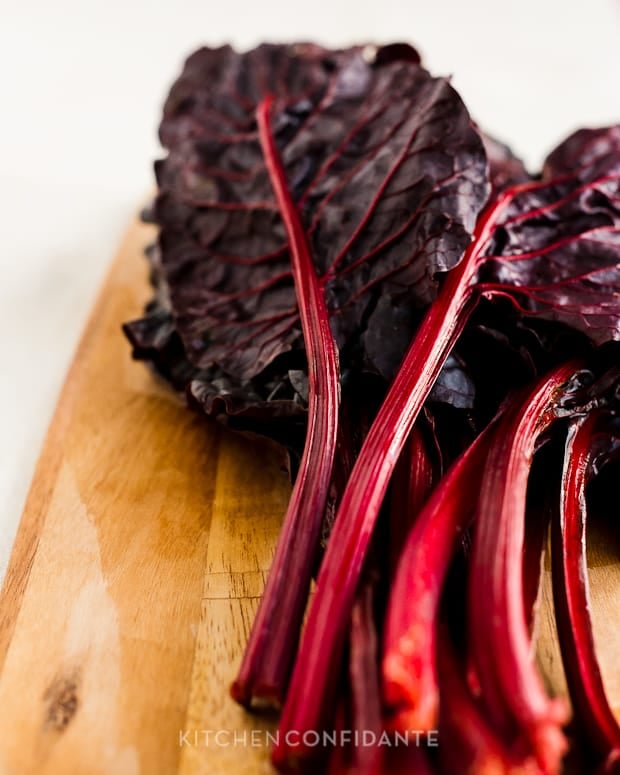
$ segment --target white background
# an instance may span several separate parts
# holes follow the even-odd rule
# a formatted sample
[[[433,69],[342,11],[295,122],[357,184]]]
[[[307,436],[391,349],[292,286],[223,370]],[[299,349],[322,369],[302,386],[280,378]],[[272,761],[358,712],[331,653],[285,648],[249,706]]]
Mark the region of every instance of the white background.
[[[155,136],[160,104],[185,55],[200,44],[230,41],[243,48],[263,40],[312,39],[328,44],[368,41],[410,40],[419,47],[431,71],[451,75],[478,123],[512,144],[534,168],[552,145],[575,127],[620,122],[620,0],[406,0],[281,0],[166,0],[106,0],[0,0],[0,578],[4,570],[33,469],[64,375],[101,277],[127,222],[152,183],[151,162],[158,152]]]

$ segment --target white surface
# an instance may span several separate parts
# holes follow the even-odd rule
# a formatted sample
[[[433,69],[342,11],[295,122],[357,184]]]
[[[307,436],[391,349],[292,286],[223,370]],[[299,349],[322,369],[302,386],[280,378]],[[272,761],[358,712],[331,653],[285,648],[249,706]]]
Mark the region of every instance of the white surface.
[[[555,142],[577,126],[620,122],[620,0],[524,0],[507,4],[491,0],[312,0],[302,1],[124,0],[38,0],[0,0],[0,578],[4,571],[35,462],[65,372],[104,269],[131,214],[151,184],[151,162],[157,152],[155,133],[160,103],[184,56],[199,44],[230,41],[243,48],[262,40],[315,39],[328,44],[373,40],[407,39],[419,46],[432,72],[454,75],[454,83],[481,125],[509,142],[535,167]]]

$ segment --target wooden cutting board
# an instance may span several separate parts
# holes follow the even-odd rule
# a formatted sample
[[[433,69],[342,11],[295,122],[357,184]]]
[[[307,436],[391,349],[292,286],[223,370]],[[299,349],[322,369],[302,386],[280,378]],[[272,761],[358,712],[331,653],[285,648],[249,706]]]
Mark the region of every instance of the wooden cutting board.
[[[149,227],[133,223],[108,276],[71,368],[35,474],[0,599],[0,775],[258,775],[271,772],[263,731],[274,729],[271,722],[246,715],[227,696],[257,606],[290,490],[281,452],[273,445],[243,439],[192,413],[141,363],[133,363],[119,325],[139,314],[149,294],[143,248],[153,235]],[[610,692],[620,706],[620,576],[616,539],[593,543],[591,566],[596,577],[593,598],[600,649]],[[551,686],[563,692],[563,678],[552,621],[548,571],[543,586],[538,657]],[[229,732],[218,746],[204,730]]]

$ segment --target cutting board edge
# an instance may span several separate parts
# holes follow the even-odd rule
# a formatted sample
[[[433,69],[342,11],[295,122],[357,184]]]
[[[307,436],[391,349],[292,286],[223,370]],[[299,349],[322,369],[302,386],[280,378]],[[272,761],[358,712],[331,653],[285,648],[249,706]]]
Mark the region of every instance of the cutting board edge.
[[[17,528],[4,579],[0,587],[0,674],[2,673],[38,546],[41,531],[63,456],[63,436],[71,415],[71,410],[81,371],[80,364],[86,358],[97,332],[97,322],[102,316],[102,311],[108,303],[109,286],[117,273],[117,266],[136,245],[143,242],[143,250],[148,243],[148,235],[154,235],[153,227],[142,222],[137,212],[127,223],[113,260],[107,269],[79,338],[66,375],[61,385],[49,425],[36,464]]]

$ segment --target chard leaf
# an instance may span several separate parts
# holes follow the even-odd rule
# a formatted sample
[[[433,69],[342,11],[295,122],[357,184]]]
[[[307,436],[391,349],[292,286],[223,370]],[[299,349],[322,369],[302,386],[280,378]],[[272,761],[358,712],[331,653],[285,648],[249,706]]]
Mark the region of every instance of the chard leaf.
[[[604,166],[614,159],[618,159],[620,152],[620,125],[614,125],[609,127],[597,128],[582,128],[573,133],[550,153],[544,163],[543,176],[547,180],[573,174],[582,174],[584,170],[595,165],[600,168],[601,162]]]
[[[540,185],[524,186],[522,191],[517,191],[497,222],[481,271],[479,288],[486,294],[510,294],[516,304],[525,314],[565,323],[584,333],[596,344],[620,338],[620,126],[604,130],[583,130],[570,137],[551,154],[545,166],[545,175]],[[573,156],[579,150],[583,156]]]
[[[431,77],[419,64],[416,53],[405,45],[370,51],[361,47],[332,52],[313,45],[282,46],[265,45],[241,55],[228,48],[204,49],[191,56],[167,101],[160,134],[169,156],[157,165],[159,189],[153,216],[159,227],[160,277],[189,360],[202,370],[217,365],[238,379],[251,379],[283,353],[303,347],[285,231],[274,199],[257,132],[255,113],[258,102],[270,91],[276,96],[271,122],[275,140],[325,294],[332,330],[340,350],[358,364],[391,379],[414,329],[413,317],[406,310],[428,306],[437,293],[437,273],[450,269],[461,258],[489,189],[483,145],[459,96],[445,79]],[[399,329],[401,348],[393,348],[388,359],[363,346],[371,320],[384,330]]]

